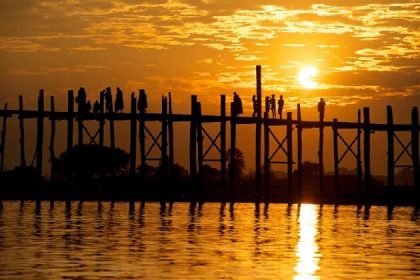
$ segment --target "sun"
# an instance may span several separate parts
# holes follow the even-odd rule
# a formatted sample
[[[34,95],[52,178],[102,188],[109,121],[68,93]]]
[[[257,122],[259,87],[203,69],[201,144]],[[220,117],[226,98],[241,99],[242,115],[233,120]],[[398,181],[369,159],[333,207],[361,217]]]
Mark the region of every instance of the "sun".
[[[315,76],[318,74],[318,69],[312,66],[305,66],[304,69],[303,67],[299,73],[298,79],[300,84],[300,85],[306,89],[313,89],[319,84],[311,79]]]

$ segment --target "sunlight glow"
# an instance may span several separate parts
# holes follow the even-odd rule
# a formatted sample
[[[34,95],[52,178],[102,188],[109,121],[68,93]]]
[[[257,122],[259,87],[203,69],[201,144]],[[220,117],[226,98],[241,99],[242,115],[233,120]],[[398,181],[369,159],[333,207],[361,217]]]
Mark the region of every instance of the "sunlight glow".
[[[294,278],[295,280],[300,279],[318,279],[315,273],[319,268],[318,264],[319,260],[318,246],[316,241],[317,229],[317,222],[318,210],[315,205],[307,204],[303,204],[300,209],[299,222],[299,241],[296,247],[297,265],[296,263],[295,270],[296,274]]]
[[[304,66],[299,73],[298,79],[301,86],[307,89],[312,89],[314,88],[319,84],[311,79],[315,76],[318,74],[318,69],[312,66]]]

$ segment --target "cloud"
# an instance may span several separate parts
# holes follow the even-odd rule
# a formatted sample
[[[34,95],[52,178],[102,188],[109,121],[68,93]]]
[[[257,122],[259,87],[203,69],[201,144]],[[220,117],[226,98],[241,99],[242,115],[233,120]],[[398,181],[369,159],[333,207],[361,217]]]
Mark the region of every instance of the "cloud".
[[[96,65],[106,60],[106,69],[119,69],[131,78],[132,73],[140,73],[142,80],[157,81],[163,88],[166,83],[186,92],[188,86],[191,90],[201,91],[228,88],[253,89],[255,85],[254,64],[263,64],[264,88],[271,91],[282,91],[297,92],[300,86],[296,83],[296,74],[303,65],[313,64],[320,69],[320,91],[333,91],[338,88],[358,91],[357,87],[374,89],[369,94],[376,95],[406,92],[418,94],[420,63],[420,4],[415,2],[399,3],[389,0],[367,2],[326,0],[321,4],[314,4],[310,1],[256,1],[244,0],[240,2],[176,0],[160,1],[127,1],[106,0],[76,1],[64,0],[42,1],[25,1],[26,5],[13,1],[3,1],[0,5],[0,54],[10,59],[2,61],[2,69],[13,76],[25,76],[88,72],[88,67],[70,67],[74,58],[80,60],[80,64]],[[16,60],[25,61],[29,56],[41,62],[39,67],[16,65]],[[56,54],[57,62],[38,59],[50,53]]]

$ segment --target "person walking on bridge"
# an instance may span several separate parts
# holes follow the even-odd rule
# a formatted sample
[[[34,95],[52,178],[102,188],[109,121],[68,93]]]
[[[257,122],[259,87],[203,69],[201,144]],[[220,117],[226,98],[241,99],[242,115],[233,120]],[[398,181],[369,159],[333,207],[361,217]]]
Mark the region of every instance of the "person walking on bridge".
[[[276,117],[276,101],[275,96],[273,93],[271,98],[270,101],[270,102],[272,114],[273,119],[277,118]]]
[[[282,120],[282,113],[284,105],[284,102],[283,95],[280,95],[280,99],[278,101],[278,112],[280,120]]]
[[[320,101],[318,103],[318,109],[320,122],[323,122],[324,121],[324,117],[325,111],[326,103],[323,98],[320,98]]]

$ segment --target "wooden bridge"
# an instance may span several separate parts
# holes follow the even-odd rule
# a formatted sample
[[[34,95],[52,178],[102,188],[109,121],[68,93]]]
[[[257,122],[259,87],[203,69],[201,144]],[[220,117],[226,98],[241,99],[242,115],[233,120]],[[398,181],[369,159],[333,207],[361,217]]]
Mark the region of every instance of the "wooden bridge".
[[[68,90],[68,108],[66,112],[55,111],[54,96],[50,96],[50,111],[45,110],[45,99],[43,89],[39,93],[37,110],[23,110],[23,97],[19,95],[19,108],[11,111],[6,104],[0,112],[3,122],[0,147],[1,162],[0,171],[4,171],[6,148],[7,119],[15,116],[19,119],[20,141],[20,164],[26,167],[24,119],[37,119],[35,164],[37,172],[42,175],[43,162],[44,120],[49,120],[50,124],[49,152],[51,161],[51,179],[54,180],[54,170],[56,121],[67,121],[67,149],[74,147],[74,124],[77,124],[77,144],[95,143],[104,146],[105,123],[109,122],[109,140],[111,148],[115,147],[114,121],[130,121],[130,172],[134,174],[136,170],[137,146],[139,146],[141,166],[145,166],[148,161],[158,161],[166,174],[170,174],[174,165],[174,122],[186,122],[190,124],[189,156],[191,181],[199,185],[203,179],[203,166],[206,161],[220,162],[221,184],[235,185],[236,174],[233,167],[227,175],[227,156],[230,157],[229,163],[232,167],[235,162],[236,130],[238,125],[255,125],[255,184],[257,189],[270,181],[269,172],[271,164],[287,164],[288,186],[296,185],[300,187],[302,178],[302,160],[303,130],[314,128],[319,129],[319,148],[318,155],[319,163],[320,185],[322,190],[324,171],[324,128],[331,128],[333,133],[334,176],[336,189],[339,187],[339,170],[340,164],[346,156],[353,156],[356,160],[358,185],[365,185],[365,191],[369,192],[371,185],[371,133],[375,131],[386,131],[388,179],[388,189],[394,188],[394,168],[399,167],[412,167],[414,176],[413,186],[420,187],[419,168],[419,122],[418,107],[413,107],[411,115],[413,120],[408,124],[394,124],[391,106],[387,106],[387,123],[370,123],[369,107],[358,111],[357,122],[339,122],[336,118],[331,122],[302,120],[300,104],[297,105],[297,116],[294,120],[290,111],[284,120],[268,118],[268,112],[262,113],[261,106],[261,66],[256,66],[257,117],[245,117],[226,114],[226,96],[220,95],[220,115],[202,115],[201,104],[195,95],[191,96],[191,114],[174,114],[172,110],[172,99],[170,93],[162,98],[162,113],[153,113],[137,112],[136,97],[133,93],[130,101],[131,109],[129,113],[116,113],[111,110],[105,113],[104,96],[100,96],[100,113],[85,113],[79,105],[75,112],[74,95],[72,90]],[[297,182],[293,182],[292,175],[294,161],[293,152],[293,128],[296,128],[297,146]],[[219,132],[213,137],[205,128],[206,123],[215,123],[220,125]],[[149,122],[160,122],[161,128],[158,135],[154,135],[148,127]],[[98,130],[91,134],[84,124],[87,121],[98,121]],[[226,156],[226,124],[230,123],[230,154]],[[354,130],[354,138],[349,142],[339,132],[343,130]],[[411,132],[411,140],[405,144],[398,136],[398,132]],[[403,154],[407,154],[411,159],[412,165],[399,165],[398,162]],[[276,126],[286,126],[286,135],[278,135],[271,129]],[[278,153],[283,153],[286,157],[286,161],[275,161],[274,156]],[[149,155],[154,148],[160,149],[160,157],[154,158]],[[402,151],[395,157],[394,142],[399,143]],[[212,148],[217,150],[218,158],[209,158],[209,152]],[[203,144],[204,137],[211,143],[205,148]],[[344,146],[344,152],[339,155],[339,144]],[[270,142],[275,143],[275,147],[270,147]],[[84,140],[88,135],[88,143]]]

